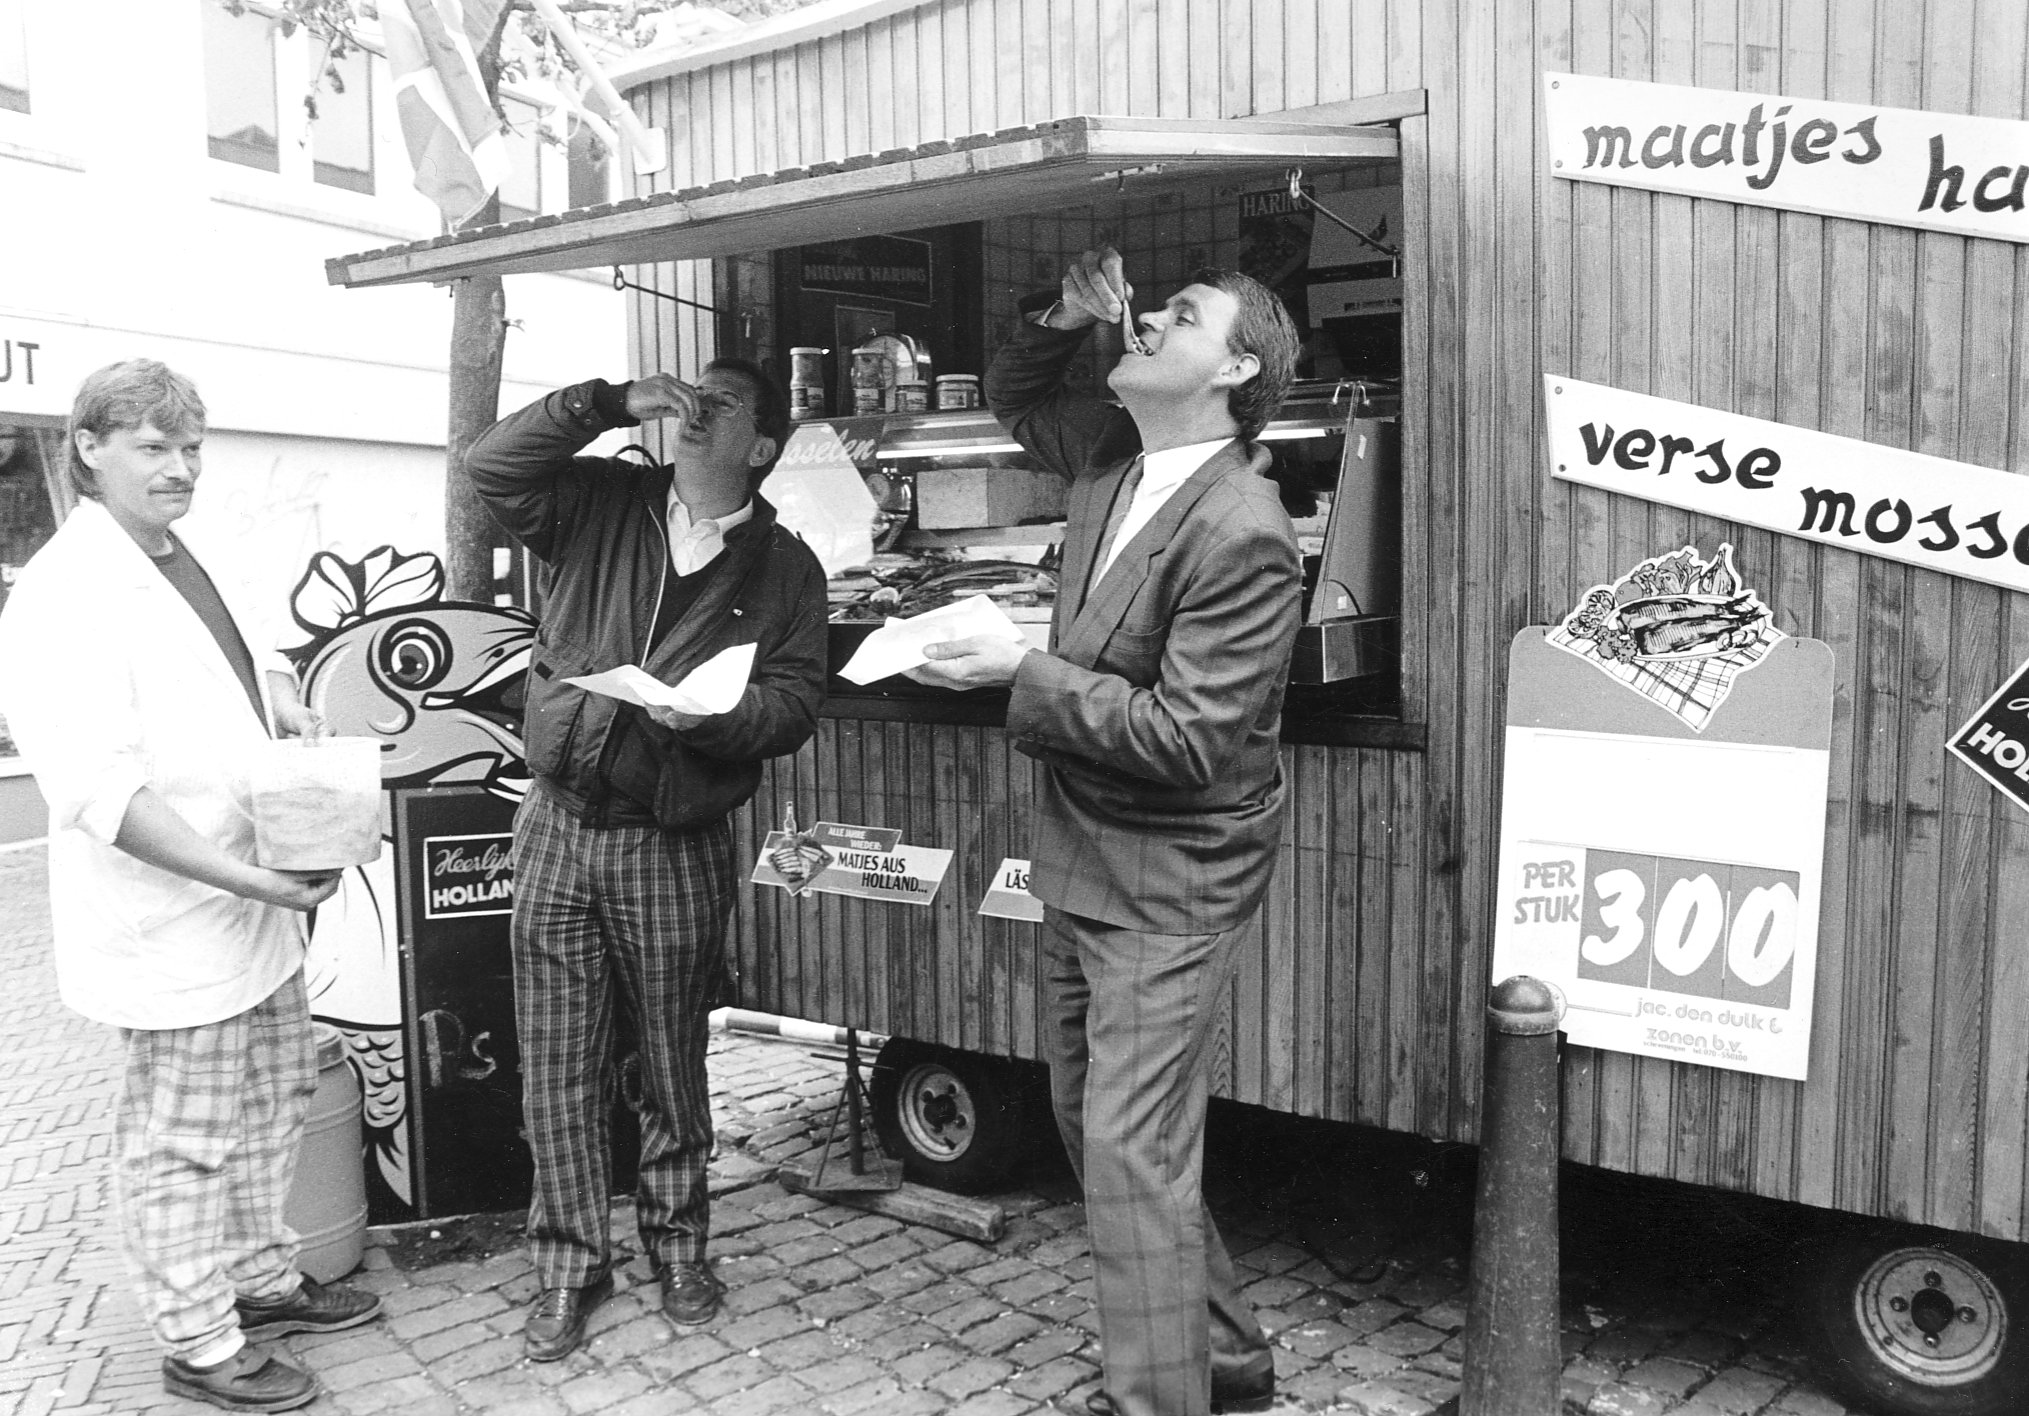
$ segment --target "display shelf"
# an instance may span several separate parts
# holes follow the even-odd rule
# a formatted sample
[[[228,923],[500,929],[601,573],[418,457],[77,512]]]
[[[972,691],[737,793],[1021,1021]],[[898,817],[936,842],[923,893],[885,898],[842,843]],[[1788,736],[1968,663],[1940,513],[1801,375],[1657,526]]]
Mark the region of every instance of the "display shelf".
[[[1062,522],[1039,525],[937,529],[910,528],[901,534],[898,544],[905,549],[944,549],[983,546],[1032,546],[1062,543],[1066,531]]]

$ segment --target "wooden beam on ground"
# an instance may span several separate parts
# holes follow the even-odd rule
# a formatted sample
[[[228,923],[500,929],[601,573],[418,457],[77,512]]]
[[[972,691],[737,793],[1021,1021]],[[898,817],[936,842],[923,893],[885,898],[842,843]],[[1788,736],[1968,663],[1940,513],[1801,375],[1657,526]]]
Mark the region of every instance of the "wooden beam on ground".
[[[786,1190],[910,1223],[928,1226],[953,1235],[983,1243],[996,1243],[1006,1231],[1007,1215],[999,1205],[905,1182],[900,1189],[888,1192],[836,1192],[810,1190],[811,1165],[803,1161],[785,1161],[777,1168],[776,1181]]]

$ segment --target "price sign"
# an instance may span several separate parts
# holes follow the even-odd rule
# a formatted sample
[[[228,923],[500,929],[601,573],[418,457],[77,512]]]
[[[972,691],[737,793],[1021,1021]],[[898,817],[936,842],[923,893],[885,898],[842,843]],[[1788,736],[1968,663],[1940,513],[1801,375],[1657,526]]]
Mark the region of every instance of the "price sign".
[[[1701,732],[1544,642],[1542,630],[1524,630],[1512,654],[1493,974],[1496,980],[1523,972],[1555,984],[1566,996],[1565,1033],[1576,1044],[1799,1079],[1807,1066],[1829,757],[1830,655],[1816,641],[1783,640],[1738,685]]]
[[[1794,1023],[1801,900],[1800,872],[1731,863],[1521,841],[1505,864],[1520,877],[1502,879],[1502,897],[1511,902],[1507,943],[1540,959],[1567,962],[1571,973],[1561,984],[1591,1012],[1603,1006],[1620,1014],[1631,1000],[1644,1051],[1709,1063],[1744,1065],[1755,1057],[1747,1043],[1755,1037],[1780,1038]]]
[[[1030,863],[1027,859],[1004,858],[996,871],[991,884],[977,911],[981,916],[1039,923],[1043,917],[1043,904],[1028,892]]]

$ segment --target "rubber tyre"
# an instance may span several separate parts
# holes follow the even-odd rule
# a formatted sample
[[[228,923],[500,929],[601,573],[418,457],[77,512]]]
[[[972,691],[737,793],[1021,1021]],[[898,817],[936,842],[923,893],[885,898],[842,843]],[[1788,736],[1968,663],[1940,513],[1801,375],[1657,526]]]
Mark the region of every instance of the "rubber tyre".
[[[875,1129],[889,1155],[901,1158],[908,1180],[960,1194],[976,1194],[1003,1187],[1023,1149],[1024,1117],[1023,1090],[1009,1065],[999,1060],[903,1039],[891,1039],[878,1054],[869,1087]]]
[[[1846,1401],[1884,1416],[2017,1416],[2029,1407],[2029,1262],[2022,1247],[1945,1232],[1885,1226],[1850,1232],[1813,1260],[1806,1276],[1806,1331],[1820,1375]]]

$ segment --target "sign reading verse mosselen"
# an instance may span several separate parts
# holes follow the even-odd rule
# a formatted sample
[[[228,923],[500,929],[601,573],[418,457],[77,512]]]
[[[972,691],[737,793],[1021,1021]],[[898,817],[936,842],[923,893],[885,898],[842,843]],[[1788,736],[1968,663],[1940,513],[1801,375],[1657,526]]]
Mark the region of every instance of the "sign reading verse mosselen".
[[[1546,72],[1544,77],[1550,166],[1554,176],[2003,240],[2029,243],[2029,122]]]
[[[1552,468],[1557,477],[1797,537],[2022,591],[2029,591],[2029,477],[1550,374],[1544,380]]]

